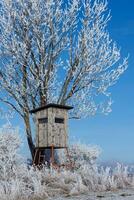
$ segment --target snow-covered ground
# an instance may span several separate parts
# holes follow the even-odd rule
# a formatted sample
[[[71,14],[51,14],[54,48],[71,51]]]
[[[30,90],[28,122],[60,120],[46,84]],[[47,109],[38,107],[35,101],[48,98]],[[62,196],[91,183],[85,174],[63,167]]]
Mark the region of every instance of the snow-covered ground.
[[[91,193],[87,195],[83,195],[71,197],[62,197],[54,198],[56,200],[100,200],[100,199],[104,200],[102,199],[107,200],[134,200],[134,189],[125,189],[121,190],[106,192],[97,192]],[[53,200],[53,198],[51,198],[51,200]]]

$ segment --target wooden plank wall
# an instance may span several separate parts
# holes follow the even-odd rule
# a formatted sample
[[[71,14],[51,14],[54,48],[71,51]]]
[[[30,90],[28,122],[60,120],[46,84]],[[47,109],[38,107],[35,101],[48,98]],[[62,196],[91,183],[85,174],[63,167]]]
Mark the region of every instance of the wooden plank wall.
[[[64,109],[54,108],[50,107],[50,108],[40,111],[39,110],[36,114],[36,125],[37,129],[36,140],[36,146],[39,147],[48,147],[52,145],[52,144],[56,147],[67,147],[68,138],[67,131],[68,112],[66,109]],[[64,123],[55,123],[55,117],[60,118],[64,118]],[[48,119],[48,123],[39,123],[38,119],[43,118],[44,118],[47,117]]]

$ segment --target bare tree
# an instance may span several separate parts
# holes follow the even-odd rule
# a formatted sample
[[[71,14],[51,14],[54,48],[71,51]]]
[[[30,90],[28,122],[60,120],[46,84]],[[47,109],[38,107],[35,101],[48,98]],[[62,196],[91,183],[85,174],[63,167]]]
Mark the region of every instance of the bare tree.
[[[49,103],[70,104],[75,107],[70,116],[78,118],[96,114],[96,112],[111,112],[111,96],[107,89],[117,82],[120,76],[127,69],[127,58],[121,61],[120,51],[115,43],[110,37],[107,28],[107,24],[110,19],[110,15],[107,9],[107,1],[103,0],[69,0],[67,1],[61,0],[1,0],[0,5],[0,57],[1,61],[0,72],[0,85],[1,91],[0,100],[13,108],[24,119],[29,147],[33,157],[34,151],[34,147],[31,130],[29,111],[43,104]]]

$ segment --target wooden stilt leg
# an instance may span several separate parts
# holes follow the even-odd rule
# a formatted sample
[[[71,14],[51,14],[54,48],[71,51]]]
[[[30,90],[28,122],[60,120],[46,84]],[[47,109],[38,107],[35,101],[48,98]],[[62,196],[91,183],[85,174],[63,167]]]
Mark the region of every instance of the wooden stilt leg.
[[[54,146],[52,144],[51,149],[51,163],[54,164]]]
[[[68,169],[74,168],[75,164],[72,160],[69,154],[69,151],[67,147],[63,149],[65,149],[65,152],[64,152],[66,156],[66,158],[68,158],[69,163],[67,163],[59,164],[55,163],[54,152],[55,148],[54,145],[51,145],[51,147],[49,147],[50,151],[50,165],[57,170],[61,171],[60,170],[60,167],[64,167]],[[33,165],[38,165],[39,169],[44,163],[45,165],[45,155],[41,153],[44,151],[45,151],[46,148],[36,148],[35,151],[35,153],[33,161]]]
[[[41,151],[39,150],[38,163],[38,165],[41,164],[40,161]]]

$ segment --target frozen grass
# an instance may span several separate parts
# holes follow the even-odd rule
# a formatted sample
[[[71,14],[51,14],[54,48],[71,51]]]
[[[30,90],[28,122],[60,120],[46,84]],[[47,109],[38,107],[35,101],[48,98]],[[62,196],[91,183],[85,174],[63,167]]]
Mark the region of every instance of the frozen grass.
[[[134,188],[134,176],[130,174],[127,166],[123,166],[119,163],[113,170],[109,167],[104,168],[99,166],[95,163],[96,159],[99,155],[100,151],[97,147],[93,147],[84,145],[77,144],[70,147],[70,153],[71,157],[75,162],[75,168],[69,171],[62,168],[58,171],[51,168],[44,167],[40,170],[34,167],[30,166],[30,167],[26,164],[18,153],[21,142],[17,134],[1,133],[0,136],[0,200],[43,200],[49,198],[55,199],[59,199],[63,197],[69,197],[73,199],[75,195],[81,198],[83,194],[85,199],[102,198],[96,196],[97,194],[108,192],[115,191],[128,188]],[[60,157],[63,162],[64,158],[62,155]],[[95,194],[95,196],[92,195]]]

